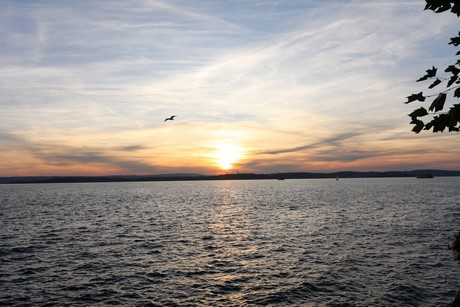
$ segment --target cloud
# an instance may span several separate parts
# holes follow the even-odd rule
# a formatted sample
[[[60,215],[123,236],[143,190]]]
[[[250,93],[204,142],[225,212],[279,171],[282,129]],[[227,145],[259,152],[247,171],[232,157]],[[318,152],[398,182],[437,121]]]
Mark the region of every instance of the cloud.
[[[1,149],[7,154],[20,151],[24,155],[35,160],[34,165],[38,162],[43,166],[58,166],[63,168],[75,165],[93,166],[95,168],[102,165],[109,166],[109,169],[115,170],[119,173],[124,173],[128,174],[135,173],[155,173],[166,168],[157,166],[151,162],[147,163],[142,159],[137,159],[133,157],[124,157],[118,152],[134,152],[148,148],[142,145],[134,145],[122,146],[111,148],[82,148],[68,145],[58,144],[49,141],[48,143],[40,142],[36,142],[23,137],[0,131],[0,142],[5,146]]]
[[[108,165],[119,170],[119,172],[124,172],[128,174],[135,173],[153,173],[158,172],[159,168],[149,163],[145,163],[139,160],[127,159],[93,150],[91,151],[82,150],[72,153],[67,153],[63,154],[50,152],[40,154],[40,158],[52,165],[66,166],[67,165],[76,163],[78,164]]]
[[[148,147],[141,145],[129,145],[127,146],[122,146],[113,148],[116,150],[123,151],[137,151],[141,150],[149,148]]]
[[[306,145],[290,148],[271,150],[260,153],[265,154],[275,155],[284,153],[288,153],[301,151],[318,148],[326,146],[337,146],[343,142],[349,139],[359,135],[358,133],[354,133],[348,132],[350,133],[342,133],[335,136],[331,137]]]
[[[10,142],[15,143],[21,140],[22,139],[18,137],[11,134],[12,133],[3,132],[5,131],[0,131],[0,141],[5,142]]]
[[[0,3],[0,34],[4,42],[0,50],[0,89],[2,93],[0,121],[0,147],[30,158],[28,163],[97,165],[135,171],[185,167],[207,168],[209,163],[203,150],[212,144],[234,142],[246,147],[248,168],[270,169],[270,163],[280,171],[317,163],[341,163],[357,167],[357,163],[398,156],[411,161],[414,147],[439,153],[459,154],[459,149],[446,137],[437,138],[435,150],[430,136],[411,137],[407,114],[412,111],[412,106],[403,105],[404,97],[419,85],[412,82],[427,68],[425,63],[449,62],[448,38],[456,33],[457,20],[454,16],[423,12],[423,2],[396,1],[278,1],[200,1],[196,2],[170,1],[138,1],[127,3],[112,1],[56,3],[48,0],[27,4],[11,2]],[[164,126],[163,119],[173,114],[180,115],[174,125]],[[229,133],[218,135],[223,129]]]

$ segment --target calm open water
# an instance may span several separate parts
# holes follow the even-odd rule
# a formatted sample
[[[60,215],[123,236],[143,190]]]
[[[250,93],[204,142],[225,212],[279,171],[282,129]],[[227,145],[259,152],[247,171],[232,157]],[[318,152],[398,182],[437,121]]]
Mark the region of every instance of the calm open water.
[[[460,177],[429,179],[401,178],[381,179],[224,181],[0,185],[0,305],[66,306],[110,305],[151,306],[241,305],[346,306],[448,306],[460,288],[460,265],[447,247],[456,231],[460,230]]]

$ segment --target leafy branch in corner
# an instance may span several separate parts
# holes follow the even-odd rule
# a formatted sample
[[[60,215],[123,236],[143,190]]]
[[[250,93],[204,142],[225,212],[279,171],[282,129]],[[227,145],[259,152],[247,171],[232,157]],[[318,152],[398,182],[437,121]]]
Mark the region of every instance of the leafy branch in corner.
[[[445,89],[431,95],[426,95],[422,92],[408,96],[406,104],[416,101],[423,102],[428,98],[435,97],[428,109],[421,107],[415,110],[408,115],[411,119],[410,123],[414,125],[412,131],[418,133],[422,130],[432,130],[432,132],[444,132],[447,128],[449,132],[455,131],[456,132],[460,131],[460,103],[452,104],[448,111],[441,112],[444,108],[448,95],[452,93],[451,99],[456,99],[460,98],[460,58],[456,63],[448,66],[444,71],[448,76],[438,76],[438,68],[433,67],[425,71],[427,73],[415,82],[420,82],[429,80],[431,83],[428,87],[430,90],[444,83],[446,85]],[[460,18],[460,5],[459,1],[436,0],[426,0],[425,10],[432,10],[436,13],[444,12],[449,10]],[[451,38],[449,44],[458,47],[460,44],[460,32],[459,35]],[[432,115],[431,121],[424,121],[419,118]],[[455,55],[460,56],[460,50]]]

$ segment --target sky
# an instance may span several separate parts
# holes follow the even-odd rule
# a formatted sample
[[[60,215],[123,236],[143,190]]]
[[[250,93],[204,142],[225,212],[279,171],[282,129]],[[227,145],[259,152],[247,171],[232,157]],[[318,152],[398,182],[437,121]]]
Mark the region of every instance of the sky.
[[[377,0],[373,1],[331,0],[154,0],[108,1],[104,0],[56,1],[2,0],[0,6],[0,176],[99,175],[186,173],[219,174],[234,172],[272,173],[279,172],[388,171],[392,170],[443,169],[460,170],[460,145],[458,133],[411,132],[409,113],[420,106],[418,102],[404,104],[410,94],[425,91],[429,84],[414,82],[433,65],[442,70],[456,60],[456,49],[447,43],[458,33],[460,20],[452,13],[437,14],[424,10],[425,1]],[[163,120],[173,115],[177,116],[172,122]]]

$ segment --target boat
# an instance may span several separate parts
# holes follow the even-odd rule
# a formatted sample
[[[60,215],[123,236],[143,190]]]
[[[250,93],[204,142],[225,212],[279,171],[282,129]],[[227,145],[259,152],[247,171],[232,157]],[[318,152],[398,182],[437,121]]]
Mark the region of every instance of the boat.
[[[421,175],[417,176],[417,178],[422,179],[429,179],[434,178],[434,176],[430,174],[424,174],[426,175]]]

